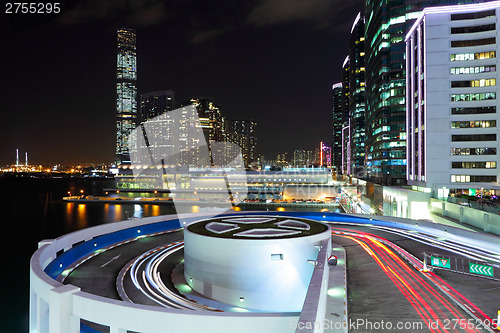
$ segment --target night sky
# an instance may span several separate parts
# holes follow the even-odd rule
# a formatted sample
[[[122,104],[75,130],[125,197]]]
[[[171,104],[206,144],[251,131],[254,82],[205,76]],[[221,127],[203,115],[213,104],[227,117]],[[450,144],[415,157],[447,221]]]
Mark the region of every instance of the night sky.
[[[277,153],[301,148],[313,150],[323,139],[331,140],[332,122],[331,85],[341,80],[341,64],[347,54],[350,28],[358,12],[363,9],[363,0],[292,0],[224,1],[181,0],[175,1],[144,0],[87,0],[63,2],[65,13],[54,18],[29,15],[6,16],[3,1],[0,19],[0,71],[1,120],[0,125],[0,165],[15,164],[15,149],[19,148],[22,159],[26,150],[31,163],[109,163],[113,161],[115,147],[116,29],[123,26],[135,28],[137,33],[138,75],[138,93],[171,88],[175,93],[177,106],[193,96],[214,97],[224,115],[231,119],[255,119],[258,123],[258,152],[264,154],[266,159],[274,159]]]

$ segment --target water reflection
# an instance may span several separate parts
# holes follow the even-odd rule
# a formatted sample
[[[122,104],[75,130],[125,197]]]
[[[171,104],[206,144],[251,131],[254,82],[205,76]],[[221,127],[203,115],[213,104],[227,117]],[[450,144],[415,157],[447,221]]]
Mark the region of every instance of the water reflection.
[[[106,203],[105,205],[104,203],[104,214],[105,216],[109,216],[110,214],[110,204]]]
[[[176,213],[174,205],[160,205],[156,204],[152,205],[126,204],[97,204],[93,203],[89,204],[85,204],[65,203],[62,213],[64,220],[63,222],[65,226],[58,234],[63,234],[72,231],[88,227],[106,223],[122,221],[131,218],[140,218],[163,215],[172,214]],[[296,209],[289,207],[271,207],[267,208],[259,207],[236,207],[231,208],[235,211],[250,210],[285,211],[319,211],[322,209],[314,208],[306,208]],[[214,207],[204,207],[197,205],[192,205],[189,210],[193,213],[213,211]],[[340,208],[328,210],[338,213],[342,212]]]
[[[78,204],[77,213],[77,224],[78,228],[84,228],[88,226],[87,211],[87,205],[83,204]]]
[[[135,204],[134,207],[134,212],[133,217],[136,218],[142,218],[143,216],[143,209],[141,205],[137,204]]]
[[[114,205],[114,213],[112,219],[108,219],[108,221],[112,221],[116,222],[122,220],[122,205],[117,204],[119,205]]]
[[[65,223],[67,227],[70,227],[74,222],[73,216],[74,208],[74,203],[68,203],[66,204],[65,217]]]

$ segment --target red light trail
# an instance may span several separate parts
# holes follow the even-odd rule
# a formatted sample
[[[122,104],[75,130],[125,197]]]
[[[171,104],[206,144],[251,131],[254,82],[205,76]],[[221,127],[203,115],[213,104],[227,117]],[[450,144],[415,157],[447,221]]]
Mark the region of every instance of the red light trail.
[[[371,234],[343,228],[332,227],[332,234],[350,239],[362,247],[373,259],[409,302],[427,326],[431,332],[479,332],[478,327],[482,325],[475,319],[467,318],[457,304],[445,297],[441,291],[445,292],[457,302],[465,306],[479,321],[488,323],[491,329],[497,328],[492,319],[456,290],[432,272],[420,272],[423,266],[420,261],[407,252],[405,256],[411,264],[403,260],[395,251],[403,255],[404,250],[381,237]]]

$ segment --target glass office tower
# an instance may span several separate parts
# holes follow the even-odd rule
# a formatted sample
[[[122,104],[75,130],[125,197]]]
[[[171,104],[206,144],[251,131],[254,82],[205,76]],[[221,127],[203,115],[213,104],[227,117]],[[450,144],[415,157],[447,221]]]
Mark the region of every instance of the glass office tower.
[[[130,158],[128,136],[137,125],[137,78],[136,55],[136,35],[133,29],[123,28],[117,31],[118,44],[117,49],[117,84],[116,107],[116,150],[115,159],[117,164],[130,163]]]
[[[342,105],[341,124],[342,124],[341,129],[341,174],[351,174],[351,151],[350,147],[351,143],[351,139],[350,124],[351,120],[349,116],[350,96],[350,60],[348,55],[345,59],[342,66],[342,95],[343,101]]]
[[[404,37],[425,7],[470,3],[487,2],[480,0],[377,0],[365,0],[365,37],[366,91],[367,105],[365,117],[366,123],[366,152],[367,170],[369,179],[381,184],[404,184],[406,177],[406,150],[405,75],[405,46]]]
[[[351,173],[360,177],[364,176],[365,164],[365,68],[365,56],[364,17],[362,13],[358,13],[351,30],[349,53],[349,117],[351,120],[350,134],[351,148]]]
[[[332,85],[333,103],[333,134],[332,157],[332,163],[333,169],[337,174],[341,174],[342,166],[342,127],[343,123],[342,118],[343,102],[342,83],[340,82]]]

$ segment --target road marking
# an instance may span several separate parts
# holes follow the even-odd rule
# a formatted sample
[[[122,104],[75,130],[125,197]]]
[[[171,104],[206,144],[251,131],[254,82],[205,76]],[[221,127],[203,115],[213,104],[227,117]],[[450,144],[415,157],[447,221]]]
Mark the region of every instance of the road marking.
[[[101,268],[104,267],[113,261],[117,259],[122,255],[120,254],[116,256],[112,258],[112,259],[105,263],[100,266]]]

